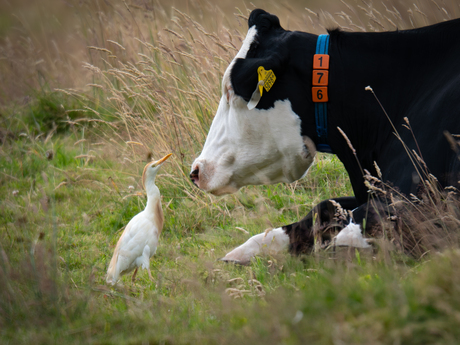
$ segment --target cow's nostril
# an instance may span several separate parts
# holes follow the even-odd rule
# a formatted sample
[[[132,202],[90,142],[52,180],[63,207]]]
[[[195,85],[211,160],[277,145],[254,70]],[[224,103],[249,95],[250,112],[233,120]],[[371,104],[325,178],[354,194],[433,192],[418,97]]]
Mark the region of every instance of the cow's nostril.
[[[190,173],[190,177],[192,181],[192,182],[196,184],[196,183],[199,179],[199,169],[197,168]]]

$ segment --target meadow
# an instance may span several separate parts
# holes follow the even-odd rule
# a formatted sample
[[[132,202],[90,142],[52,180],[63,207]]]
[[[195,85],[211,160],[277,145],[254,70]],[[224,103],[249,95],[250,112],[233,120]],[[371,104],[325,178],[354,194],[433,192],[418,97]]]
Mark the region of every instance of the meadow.
[[[318,248],[309,256],[256,257],[248,267],[218,262],[228,251],[265,229],[296,222],[322,199],[353,194],[346,172],[336,156],[320,154],[306,177],[292,184],[246,187],[234,195],[216,198],[197,189],[189,180],[190,165],[199,154],[221,95],[220,79],[245,37],[249,12],[257,6],[278,15],[284,28],[322,34],[331,26],[353,31],[379,31],[412,28],[460,17],[460,6],[454,1],[310,1],[166,1],[162,0],[98,1],[20,0],[0,3],[0,277],[0,344],[363,344],[456,344],[460,338],[460,254],[458,236],[450,236],[449,246],[441,251],[428,251],[416,259],[396,250],[359,251],[352,249],[334,251]],[[151,261],[153,281],[141,270],[133,284],[127,275],[116,288],[105,284],[104,276],[115,245],[127,222],[145,206],[146,199],[141,180],[142,169],[147,162],[173,152],[156,180],[162,195],[165,223],[158,251]],[[458,209],[454,210],[449,225],[458,228]]]

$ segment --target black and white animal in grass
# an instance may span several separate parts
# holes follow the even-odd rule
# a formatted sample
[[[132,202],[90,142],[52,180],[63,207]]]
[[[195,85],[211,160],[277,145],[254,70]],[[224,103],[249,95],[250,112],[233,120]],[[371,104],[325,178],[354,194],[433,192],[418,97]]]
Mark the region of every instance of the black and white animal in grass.
[[[306,174],[316,154],[326,143],[344,164],[352,184],[354,196],[333,199],[345,210],[353,211],[353,221],[345,231],[357,238],[355,225],[359,225],[359,233],[369,230],[373,223],[369,213],[376,219],[381,217],[369,208],[370,196],[363,177],[365,169],[376,177],[380,167],[382,181],[391,183],[395,190],[406,195],[419,193],[421,183],[428,174],[437,176],[440,186],[458,185],[459,163],[443,132],[460,133],[460,19],[453,20],[413,30],[375,33],[360,33],[331,30],[326,45],[329,58],[327,89],[328,102],[324,103],[327,114],[321,129],[327,128],[327,136],[317,128],[316,102],[323,94],[313,83],[319,81],[313,66],[319,37],[310,33],[284,30],[276,16],[259,9],[252,12],[248,21],[249,30],[240,50],[225,72],[222,83],[222,97],[200,156],[193,162],[190,177],[199,188],[216,195],[237,192],[242,186],[295,181]],[[334,206],[326,199],[319,204],[302,220],[253,237],[245,244],[225,256],[224,260],[247,261],[260,250],[261,244],[269,244],[277,251],[289,248],[291,253],[309,252],[314,244],[313,218],[316,213],[319,224],[330,222],[335,212]],[[364,247],[366,241],[358,241]],[[268,83],[269,89],[262,89]]]
[[[147,203],[145,209],[132,218],[125,228],[117,244],[112,258],[109,265],[106,278],[107,283],[115,285],[120,278],[120,276],[134,271],[132,278],[133,283],[139,267],[140,268],[147,269],[150,279],[153,279],[150,270],[150,258],[155,254],[159,242],[159,238],[163,227],[164,219],[161,203],[161,197],[159,189],[155,183],[156,176],[162,165],[172,154],[168,154],[160,160],[148,163],[144,169],[142,177],[143,184],[147,194]]]

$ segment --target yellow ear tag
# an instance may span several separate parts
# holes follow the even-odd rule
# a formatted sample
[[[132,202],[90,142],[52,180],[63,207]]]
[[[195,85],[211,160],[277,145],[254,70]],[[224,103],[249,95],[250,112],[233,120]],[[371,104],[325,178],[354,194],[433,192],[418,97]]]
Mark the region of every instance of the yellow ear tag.
[[[276,79],[276,77],[273,71],[271,70],[266,71],[263,66],[258,67],[259,89],[261,97],[264,89],[268,92],[270,90],[274,83]],[[263,80],[263,84],[259,82]]]

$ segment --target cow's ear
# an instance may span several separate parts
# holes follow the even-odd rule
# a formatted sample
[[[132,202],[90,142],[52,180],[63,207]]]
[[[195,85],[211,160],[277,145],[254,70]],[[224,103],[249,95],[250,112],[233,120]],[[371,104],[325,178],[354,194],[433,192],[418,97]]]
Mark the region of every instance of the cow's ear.
[[[252,11],[248,20],[248,24],[249,28],[255,25],[257,29],[258,35],[274,28],[280,28],[280,22],[278,17],[267,12],[261,9],[256,9]]]

